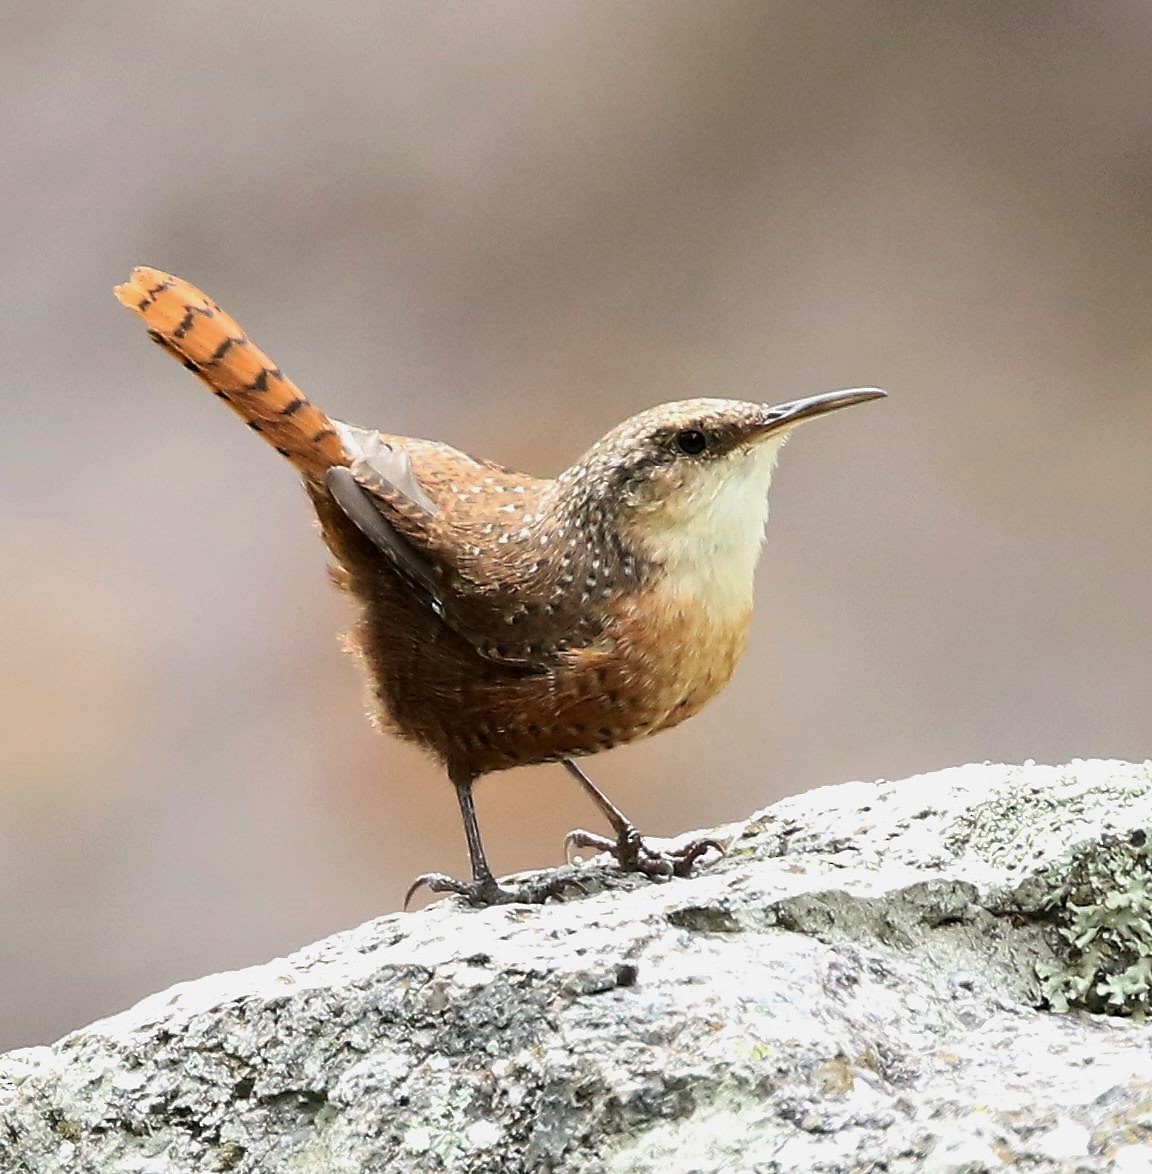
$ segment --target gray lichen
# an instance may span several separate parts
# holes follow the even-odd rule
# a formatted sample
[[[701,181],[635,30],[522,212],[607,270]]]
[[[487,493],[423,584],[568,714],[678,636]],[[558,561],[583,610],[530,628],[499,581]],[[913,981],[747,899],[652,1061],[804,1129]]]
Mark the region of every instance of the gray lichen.
[[[1051,956],[1038,959],[1035,967],[1045,1005],[1056,1011],[1081,1009],[1142,1019],[1152,1004],[1152,871],[1149,833],[1152,828],[1152,764],[1073,763],[1061,768],[1019,767],[1009,782],[957,817],[947,840],[957,855],[975,857],[1018,879],[1001,906],[1051,927]]]
[[[1053,1010],[1064,1011],[1077,1007],[1143,1019],[1152,1005],[1152,849],[1147,828],[1136,828],[1124,837],[1110,834],[1076,848],[1067,860],[1058,862],[1045,871],[1042,879],[1051,886],[1051,894],[1041,907],[1051,915],[1066,949],[1063,958],[1038,964],[1043,993]]]

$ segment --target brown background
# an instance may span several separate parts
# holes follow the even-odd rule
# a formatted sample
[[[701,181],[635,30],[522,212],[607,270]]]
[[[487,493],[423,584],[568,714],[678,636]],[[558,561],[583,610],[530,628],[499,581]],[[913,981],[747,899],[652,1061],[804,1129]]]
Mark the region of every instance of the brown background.
[[[324,407],[354,421],[435,436],[536,472],[556,472],[617,419],[659,400],[699,394],[780,400],[836,387],[879,382],[893,397],[803,430],[781,461],[751,650],[725,697],[682,729],[594,762],[594,774],[644,827],[660,833],[740,817],[782,794],[856,777],[900,776],[970,760],[1147,755],[1152,679],[1148,513],[1152,497],[1152,7],[1140,0],[1107,3],[604,2],[134,4],[7,4],[0,18],[0,396],[0,700],[0,1045],[44,1040],[177,979],[257,961],[396,906],[407,879],[421,869],[466,867],[452,795],[429,761],[372,733],[361,717],[360,683],[334,638],[347,619],[290,471],[148,341],[108,291],[137,262],[175,270],[216,295]],[[564,830],[595,817],[557,767],[493,777],[480,788],[481,819],[498,869],[555,863]]]

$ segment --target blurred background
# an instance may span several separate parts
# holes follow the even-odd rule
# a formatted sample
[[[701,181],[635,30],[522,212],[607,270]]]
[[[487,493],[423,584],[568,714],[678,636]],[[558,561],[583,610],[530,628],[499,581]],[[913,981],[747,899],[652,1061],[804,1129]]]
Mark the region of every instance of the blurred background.
[[[355,422],[437,437],[536,473],[556,473],[618,419],[660,400],[699,395],[781,400],[847,385],[882,384],[892,397],[802,430],[781,459],[750,651],[726,694],[679,730],[593,761],[592,774],[643,828],[658,835],[743,817],[781,795],[852,778],[897,777],[968,761],[1148,756],[1152,683],[1152,547],[1148,540],[1152,485],[1152,8],[1147,3],[693,0],[315,5],[291,0],[151,6],[108,0],[98,5],[6,4],[0,14],[0,398],[0,1048],[46,1040],[176,980],[256,962],[397,907],[414,873],[467,868],[454,797],[433,763],[368,728],[356,669],[337,646],[350,613],[326,580],[325,555],[291,470],[150,342],[109,291],[138,262],[176,271],[214,294],[325,409]],[[564,832],[597,817],[557,766],[494,775],[478,788],[481,822],[498,871],[558,863]]]

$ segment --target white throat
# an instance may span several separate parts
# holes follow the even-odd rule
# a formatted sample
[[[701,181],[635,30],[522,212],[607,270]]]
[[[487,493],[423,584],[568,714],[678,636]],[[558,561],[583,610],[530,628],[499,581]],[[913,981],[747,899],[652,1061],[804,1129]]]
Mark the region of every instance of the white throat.
[[[644,519],[642,542],[647,553],[665,567],[664,584],[685,603],[705,607],[717,622],[731,621],[746,615],[752,606],[754,572],[759,559],[769,508],[769,491],[777,456],[788,435],[765,440],[742,454],[692,469],[693,478],[682,485],[677,493]]]

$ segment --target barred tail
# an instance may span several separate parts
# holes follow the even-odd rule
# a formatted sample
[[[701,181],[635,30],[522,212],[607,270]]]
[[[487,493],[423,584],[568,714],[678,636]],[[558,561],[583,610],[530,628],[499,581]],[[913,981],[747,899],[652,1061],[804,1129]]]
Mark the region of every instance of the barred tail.
[[[197,288],[179,278],[151,268],[135,268],[128,282],[115,288],[117,300],[143,318],[151,338],[195,374],[311,481],[322,481],[327,470],[334,465],[348,465],[349,459],[333,421],[312,403],[246,335],[233,318]]]

